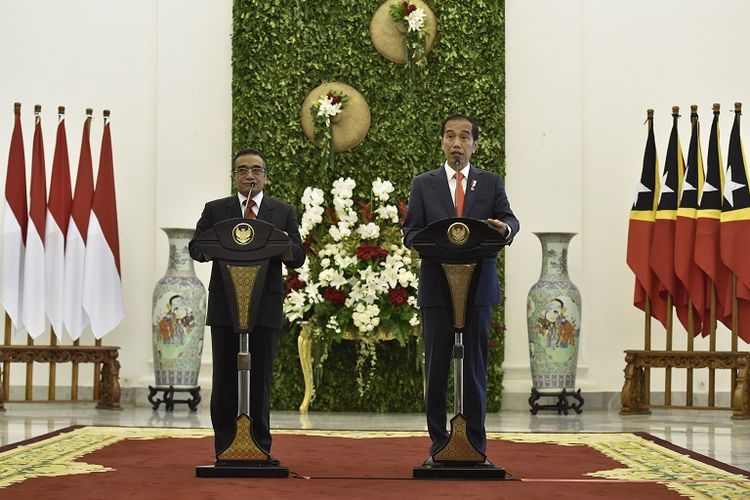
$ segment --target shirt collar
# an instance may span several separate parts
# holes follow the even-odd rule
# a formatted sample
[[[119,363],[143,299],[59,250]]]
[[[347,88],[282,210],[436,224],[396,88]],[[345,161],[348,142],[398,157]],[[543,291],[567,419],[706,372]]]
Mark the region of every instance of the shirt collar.
[[[444,164],[444,168],[449,182],[454,176],[456,171],[449,165],[447,161]],[[471,163],[467,163],[467,164],[460,172],[464,175],[464,179],[468,179]]]
[[[260,207],[263,197],[263,191],[261,191],[255,195],[252,199],[255,201],[255,205],[256,207]],[[241,207],[245,207],[248,197],[239,192],[237,192],[238,197]]]

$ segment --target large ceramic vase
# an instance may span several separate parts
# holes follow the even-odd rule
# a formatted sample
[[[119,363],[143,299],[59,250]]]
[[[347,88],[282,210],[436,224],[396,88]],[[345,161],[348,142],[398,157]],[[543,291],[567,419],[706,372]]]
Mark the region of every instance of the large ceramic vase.
[[[533,389],[550,392],[574,389],[575,385],[581,318],[581,298],[578,289],[569,279],[567,264],[568,245],[571,239],[577,233],[553,233],[534,233],[540,239],[542,247],[542,266],[540,278],[529,291],[527,302],[527,319],[531,370]]]
[[[206,310],[206,292],[202,283],[195,275],[193,262],[188,253],[188,244],[193,234],[193,229],[173,228],[161,228],[167,235],[169,243],[169,260],[166,273],[157,283],[153,291],[152,339],[156,387],[197,388],[202,353]]]

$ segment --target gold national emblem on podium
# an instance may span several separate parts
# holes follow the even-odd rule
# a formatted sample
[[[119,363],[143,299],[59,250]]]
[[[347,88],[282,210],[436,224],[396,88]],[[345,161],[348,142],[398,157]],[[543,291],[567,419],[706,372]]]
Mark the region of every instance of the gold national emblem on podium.
[[[247,223],[243,222],[238,224],[233,228],[232,233],[233,238],[236,243],[243,246],[248,244],[253,241],[254,235],[254,230],[252,226]]]
[[[470,235],[470,231],[467,225],[461,222],[457,222],[450,225],[447,231],[447,236],[449,241],[454,244],[460,246],[464,244],[468,241]]]

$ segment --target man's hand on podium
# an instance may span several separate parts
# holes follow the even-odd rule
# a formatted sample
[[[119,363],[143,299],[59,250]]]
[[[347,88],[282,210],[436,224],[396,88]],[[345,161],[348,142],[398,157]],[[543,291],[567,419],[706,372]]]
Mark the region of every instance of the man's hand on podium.
[[[501,221],[497,219],[486,219],[485,223],[486,222],[490,228],[500,233],[507,238],[510,234],[508,225]]]
[[[281,260],[284,261],[289,261],[293,260],[292,249],[290,244],[286,251],[282,254]]]

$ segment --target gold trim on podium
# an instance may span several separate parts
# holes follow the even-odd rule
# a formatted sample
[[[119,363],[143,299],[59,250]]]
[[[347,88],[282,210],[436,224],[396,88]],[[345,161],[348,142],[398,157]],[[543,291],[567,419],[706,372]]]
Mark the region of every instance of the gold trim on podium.
[[[253,294],[256,278],[261,267],[260,265],[248,266],[235,266],[229,265],[227,266],[235,291],[238,320],[238,326],[241,330],[249,328],[250,319],[249,316],[250,305]]]
[[[235,423],[236,427],[234,439],[228,447],[217,455],[217,460],[224,461],[265,461],[270,460],[271,456],[266,452],[256,443],[252,434],[252,420],[244,413],[237,417]]]
[[[469,287],[472,275],[476,266],[476,263],[466,264],[452,264],[442,263],[443,270],[447,279],[452,299],[454,315],[454,326],[462,329],[465,325],[466,309]]]
[[[440,450],[433,455],[434,462],[469,462],[480,463],[486,461],[486,456],[477,450],[471,442],[468,436],[468,423],[462,414],[457,414],[451,421],[451,432],[449,440]]]

